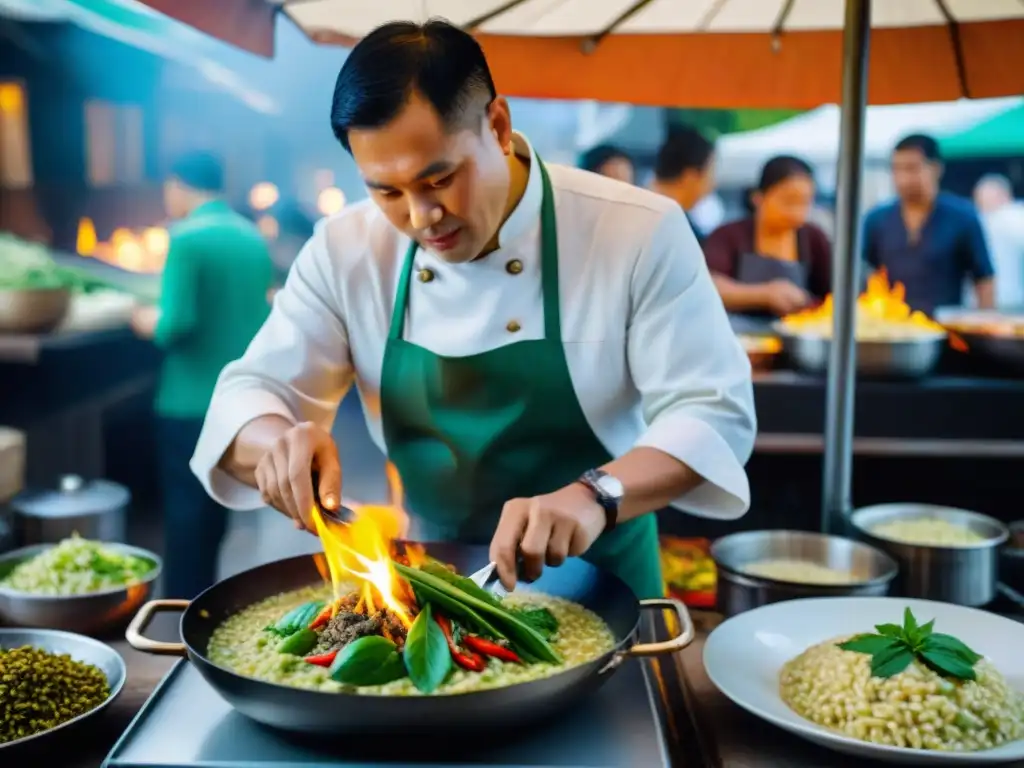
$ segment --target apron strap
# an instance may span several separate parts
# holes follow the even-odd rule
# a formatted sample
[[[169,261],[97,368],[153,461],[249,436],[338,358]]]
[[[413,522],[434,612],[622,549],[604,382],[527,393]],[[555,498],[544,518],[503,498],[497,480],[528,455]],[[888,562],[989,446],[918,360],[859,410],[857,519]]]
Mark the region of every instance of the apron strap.
[[[538,168],[542,181],[541,228],[542,293],[546,339],[560,341],[561,336],[557,230],[553,191],[548,173],[543,163],[538,159]],[[402,340],[409,297],[411,276],[418,244],[415,240],[411,240],[405,254],[400,276],[388,334],[389,340]]]
[[[411,275],[418,246],[417,240],[412,239],[408,246],[404,258],[390,324],[388,336],[389,340],[401,340],[403,336],[406,312],[408,305]]]

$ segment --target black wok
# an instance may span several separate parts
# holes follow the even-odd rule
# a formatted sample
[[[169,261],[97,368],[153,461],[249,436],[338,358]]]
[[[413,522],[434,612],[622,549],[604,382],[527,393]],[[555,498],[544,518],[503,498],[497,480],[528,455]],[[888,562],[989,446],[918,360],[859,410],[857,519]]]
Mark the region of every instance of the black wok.
[[[193,600],[153,600],[141,607],[125,634],[133,648],[148,653],[186,656],[215,690],[239,712],[263,724],[295,732],[330,735],[358,732],[462,731],[506,729],[562,711],[587,694],[594,692],[627,658],[674,653],[686,647],[694,637],[693,625],[684,605],[673,599],[638,600],[622,580],[581,560],[571,560],[557,568],[546,569],[541,579],[530,585],[521,587],[572,600],[595,612],[607,623],[617,640],[613,649],[592,661],[544,679],[470,693],[403,697],[319,692],[283,686],[243,676],[213,663],[205,656],[212,631],[227,618],[261,599],[322,581],[311,556],[299,556],[259,566],[213,585]],[[469,574],[488,563],[486,547],[441,543],[425,545],[430,556],[455,565],[460,573]],[[669,641],[638,644],[642,610],[671,609],[677,616],[680,633]],[[163,611],[184,611],[180,621],[181,644],[147,639],[142,633],[154,614]]]

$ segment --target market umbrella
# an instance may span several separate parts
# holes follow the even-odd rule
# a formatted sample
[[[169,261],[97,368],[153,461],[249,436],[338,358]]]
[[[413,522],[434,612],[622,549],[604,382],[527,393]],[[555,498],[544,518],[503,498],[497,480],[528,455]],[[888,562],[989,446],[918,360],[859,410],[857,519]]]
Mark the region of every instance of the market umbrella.
[[[483,45],[500,91],[511,96],[598,100],[695,107],[812,107],[834,102],[842,103],[835,265],[833,272],[834,326],[827,386],[823,528],[845,526],[851,506],[852,443],[855,376],[854,312],[856,299],[859,207],[865,112],[869,88],[872,103],[901,103],[1019,95],[1024,92],[1024,2],[1018,0],[607,0],[274,0],[273,5],[317,41],[350,45],[375,26],[390,20],[441,16],[474,32]],[[273,19],[266,0],[146,0],[150,6],[257,53],[273,54]],[[868,38],[872,39],[869,69]]]
[[[940,140],[944,157],[951,159],[986,157],[1001,157],[1024,156],[1024,104],[960,132]]]

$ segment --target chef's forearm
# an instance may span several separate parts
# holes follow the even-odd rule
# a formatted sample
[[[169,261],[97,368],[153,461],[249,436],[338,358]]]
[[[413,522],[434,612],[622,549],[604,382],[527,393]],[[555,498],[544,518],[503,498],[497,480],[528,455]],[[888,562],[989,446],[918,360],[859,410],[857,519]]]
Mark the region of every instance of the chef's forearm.
[[[220,460],[218,466],[234,478],[246,484],[256,488],[255,471],[256,467],[266,452],[270,450],[277,439],[294,426],[289,420],[277,415],[265,415],[248,422],[240,430]]]
[[[703,478],[682,462],[670,455],[653,447],[635,447],[619,458],[601,467],[624,485],[625,494],[619,509],[618,521],[625,521],[665,507],[703,482]]]
[[[995,278],[986,278],[977,281],[975,284],[975,293],[977,306],[982,309],[990,309],[995,307]]]
[[[748,285],[737,281],[724,275],[713,273],[712,278],[724,305],[728,311],[739,312],[762,309],[766,304],[762,285]]]

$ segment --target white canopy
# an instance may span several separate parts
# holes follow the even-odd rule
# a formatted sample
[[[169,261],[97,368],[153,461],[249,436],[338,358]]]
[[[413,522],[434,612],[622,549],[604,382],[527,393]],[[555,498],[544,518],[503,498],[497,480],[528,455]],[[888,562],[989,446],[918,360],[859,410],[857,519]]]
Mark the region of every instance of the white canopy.
[[[437,15],[460,25],[483,20],[475,29],[484,34],[547,36],[581,36],[597,34],[613,26],[616,34],[676,33],[757,32],[842,29],[845,0],[653,0],[644,4],[629,0],[453,0],[277,0],[304,30],[328,30],[358,38],[377,26],[396,19],[422,21]],[[944,15],[944,6],[956,22],[983,21],[1024,17],[1024,6],[1017,0],[895,0],[873,0],[871,25],[876,28],[945,25],[951,20]],[[785,19],[781,28],[777,27],[779,18]],[[627,13],[629,18],[617,23]]]
[[[724,136],[716,142],[719,183],[725,186],[746,186],[754,183],[763,163],[771,157],[780,154],[796,155],[816,166],[820,174],[819,182],[826,188],[834,187],[834,168],[838,156],[840,111],[837,105],[826,105],[772,126],[756,130]],[[924,132],[937,138],[959,132],[1024,103],[1024,99],[1013,97],[1000,99],[964,100],[957,102],[867,107],[864,151],[866,164],[886,162],[896,141],[909,133]]]

